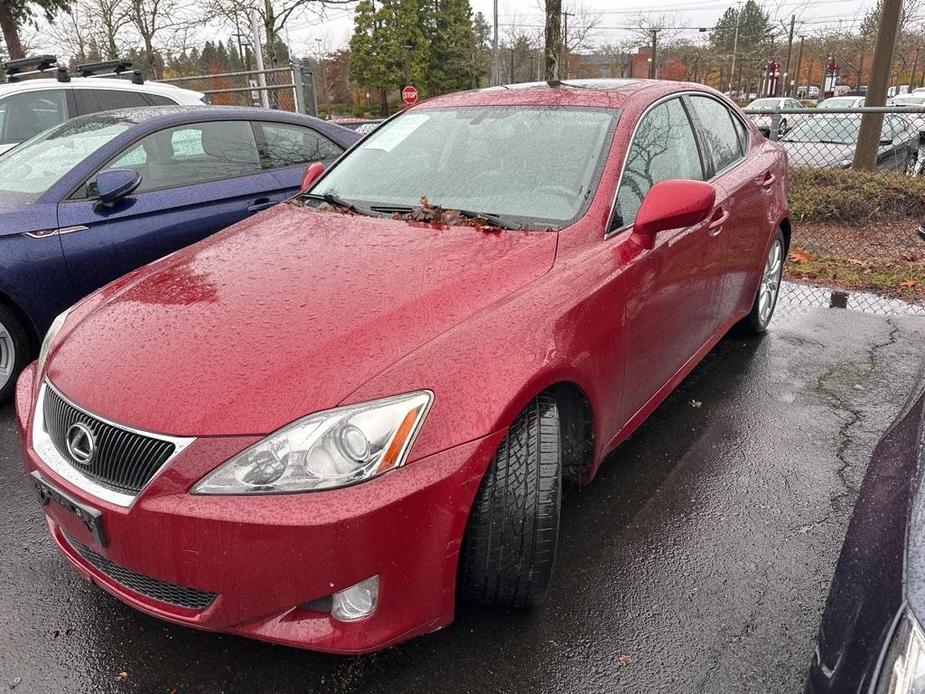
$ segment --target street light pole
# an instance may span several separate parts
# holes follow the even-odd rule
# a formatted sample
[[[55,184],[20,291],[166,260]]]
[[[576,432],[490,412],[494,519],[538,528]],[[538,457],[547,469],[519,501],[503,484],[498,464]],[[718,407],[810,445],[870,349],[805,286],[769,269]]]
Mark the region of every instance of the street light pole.
[[[786,95],[790,91],[788,90],[790,75],[791,59],[795,25],[795,14],[791,16],[788,40],[787,54],[783,78],[782,80],[784,87],[781,91],[782,95]]]
[[[790,95],[793,99],[797,97],[801,72],[803,51],[805,37],[801,35],[795,74],[795,78],[791,87]]]
[[[741,12],[741,2],[737,3],[736,16],[736,22],[734,36],[734,41],[732,58],[730,72],[729,91],[731,94],[734,74],[735,74],[737,49]]]

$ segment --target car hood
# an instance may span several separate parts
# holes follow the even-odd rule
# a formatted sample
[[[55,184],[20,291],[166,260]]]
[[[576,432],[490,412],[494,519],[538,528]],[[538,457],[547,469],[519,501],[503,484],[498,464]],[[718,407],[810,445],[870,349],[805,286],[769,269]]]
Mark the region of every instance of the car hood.
[[[558,234],[554,232],[486,232],[464,227],[446,227],[318,211],[284,203],[103,289],[69,320],[49,361],[48,377],[67,397],[95,414],[148,431],[185,436],[265,434],[307,414],[337,405],[373,376],[418,347],[546,273],[554,261]]]

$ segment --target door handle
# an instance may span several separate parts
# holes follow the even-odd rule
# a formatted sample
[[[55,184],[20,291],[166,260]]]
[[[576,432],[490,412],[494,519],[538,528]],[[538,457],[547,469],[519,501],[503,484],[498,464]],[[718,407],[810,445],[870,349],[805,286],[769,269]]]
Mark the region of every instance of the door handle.
[[[718,236],[722,231],[723,226],[728,219],[730,215],[729,211],[719,208],[714,215],[714,219],[707,225],[708,232],[710,236]]]
[[[776,176],[771,172],[767,172],[760,180],[760,184],[767,190],[769,189],[776,180]]]
[[[247,209],[250,212],[255,212],[266,209],[275,205],[276,201],[271,199],[267,197],[262,197],[254,201]]]

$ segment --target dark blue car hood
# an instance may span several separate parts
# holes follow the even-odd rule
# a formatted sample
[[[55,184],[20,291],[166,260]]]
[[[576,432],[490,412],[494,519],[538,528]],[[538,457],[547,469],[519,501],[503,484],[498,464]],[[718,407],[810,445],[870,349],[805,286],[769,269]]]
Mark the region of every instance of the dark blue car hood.
[[[57,206],[52,203],[37,203],[25,205],[6,205],[0,202],[0,237],[18,234],[48,230],[54,230],[57,226]]]

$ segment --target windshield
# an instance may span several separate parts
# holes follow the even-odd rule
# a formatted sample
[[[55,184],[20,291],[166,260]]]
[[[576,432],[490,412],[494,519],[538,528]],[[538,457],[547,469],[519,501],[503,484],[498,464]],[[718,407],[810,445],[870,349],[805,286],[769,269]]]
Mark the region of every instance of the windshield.
[[[920,105],[925,104],[925,95],[920,96],[902,96],[893,98],[891,102],[895,105]]]
[[[0,202],[11,204],[27,204],[37,200],[75,166],[92,153],[130,127],[132,123],[115,118],[102,118],[69,122],[46,131],[23,143],[0,156]]]
[[[818,104],[817,108],[823,109],[832,108],[848,108],[854,105],[857,100],[856,97],[847,97],[841,98],[837,97],[828,99]]]
[[[498,226],[519,227],[563,226],[576,218],[594,193],[617,112],[593,109],[492,106],[411,111],[381,126],[367,137],[310,191],[311,196],[333,196],[372,212],[396,212],[424,204],[451,210],[477,212],[506,220]]]
[[[767,98],[765,99],[758,99],[750,103],[746,108],[753,109],[776,109],[780,107],[780,100],[775,98]]]
[[[781,139],[786,142],[818,142],[838,144],[855,144],[858,140],[862,116],[858,114],[850,114],[840,115],[828,114],[815,116],[810,120],[797,126]],[[902,136],[909,127],[909,123],[896,116],[885,116],[882,123],[881,134],[881,139],[891,141],[895,138]]]

